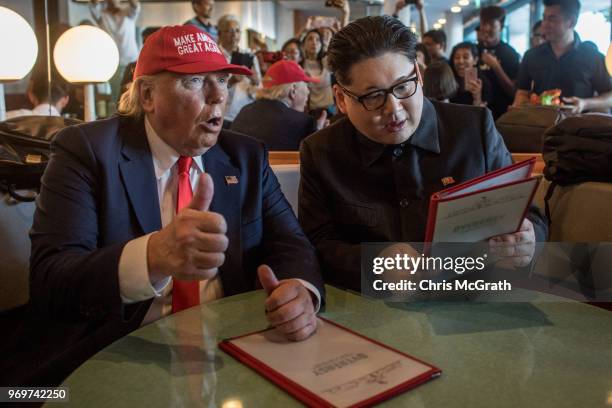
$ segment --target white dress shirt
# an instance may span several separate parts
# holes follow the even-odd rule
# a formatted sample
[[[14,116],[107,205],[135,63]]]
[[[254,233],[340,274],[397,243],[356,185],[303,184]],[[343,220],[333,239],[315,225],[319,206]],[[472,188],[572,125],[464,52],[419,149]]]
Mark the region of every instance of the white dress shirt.
[[[128,304],[155,298],[148,312],[143,321],[143,325],[170,314],[172,310],[172,279],[169,277],[152,284],[149,277],[147,261],[147,246],[151,233],[127,242],[119,261],[118,272],[119,284],[122,301]],[[157,186],[162,228],[170,224],[174,217],[176,208],[178,185],[178,173],[176,164],[180,156],[177,152],[160,138],[152,127],[147,119],[145,119],[145,130],[152,156],[154,169],[157,181]],[[221,280],[218,275],[213,278],[200,281],[200,302],[203,303],[224,297]],[[189,173],[191,186],[195,189],[199,175],[204,171],[201,156],[195,156]],[[320,295],[316,287],[302,279],[298,280],[317,297],[316,310],[318,311],[320,304]]]

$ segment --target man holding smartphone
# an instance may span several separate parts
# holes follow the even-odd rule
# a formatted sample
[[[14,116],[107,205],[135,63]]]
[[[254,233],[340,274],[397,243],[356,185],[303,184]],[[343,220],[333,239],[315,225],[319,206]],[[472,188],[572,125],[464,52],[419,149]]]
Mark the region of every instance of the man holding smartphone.
[[[520,56],[510,45],[500,40],[505,21],[505,10],[497,5],[481,8],[480,15],[479,45],[478,43],[480,67],[483,76],[489,80],[491,84],[493,97],[488,105],[496,119],[507,110],[508,106],[512,104],[515,90],[515,81],[518,75]]]

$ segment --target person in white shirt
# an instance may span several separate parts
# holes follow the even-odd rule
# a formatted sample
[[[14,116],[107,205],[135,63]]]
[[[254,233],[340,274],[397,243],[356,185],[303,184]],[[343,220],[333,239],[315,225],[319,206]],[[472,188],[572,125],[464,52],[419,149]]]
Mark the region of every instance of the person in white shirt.
[[[141,8],[139,0],[129,0],[128,6],[120,6],[120,0],[90,0],[90,11],[95,23],[112,37],[118,48],[120,60],[118,69],[109,82],[110,82],[112,90],[111,96],[113,101],[117,99],[120,93],[120,83],[124,71],[127,65],[137,60],[139,51],[136,34],[136,22]]]
[[[16,118],[15,117],[36,115],[45,116],[61,116],[61,113],[68,103],[70,98],[67,84],[61,80],[53,78],[50,87],[50,96],[49,93],[49,87],[46,72],[36,72],[31,75],[27,92],[27,96],[34,109],[19,109],[6,112],[6,119]]]

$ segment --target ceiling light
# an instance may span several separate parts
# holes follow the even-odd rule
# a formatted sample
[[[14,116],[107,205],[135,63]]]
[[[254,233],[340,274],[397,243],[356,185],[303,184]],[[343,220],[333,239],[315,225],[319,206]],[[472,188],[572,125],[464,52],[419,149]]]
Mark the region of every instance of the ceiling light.
[[[465,7],[469,5],[470,4],[469,0],[459,0],[458,3],[459,6]]]
[[[4,94],[4,82],[16,81],[21,79],[28,74],[35,62],[38,54],[38,44],[32,28],[24,18],[12,10],[5,7],[0,7],[0,53],[3,57],[3,61],[0,64],[0,122],[5,120],[6,108]]]
[[[450,11],[453,13],[460,13],[461,11],[461,7],[457,6],[452,6],[454,7],[451,7]]]
[[[68,82],[84,84],[84,117],[85,121],[95,120],[95,99],[93,83],[107,82],[113,76],[117,69],[119,61],[119,53],[115,42],[109,34],[99,28],[86,25],[79,25],[68,30],[61,35],[57,41],[53,53],[54,62],[59,72]]]
[[[433,26],[433,28],[437,30],[441,28],[442,26],[442,25],[438,23],[434,23]]]
[[[439,20],[438,18],[438,23],[442,25],[446,24],[447,20],[444,18],[440,18]]]

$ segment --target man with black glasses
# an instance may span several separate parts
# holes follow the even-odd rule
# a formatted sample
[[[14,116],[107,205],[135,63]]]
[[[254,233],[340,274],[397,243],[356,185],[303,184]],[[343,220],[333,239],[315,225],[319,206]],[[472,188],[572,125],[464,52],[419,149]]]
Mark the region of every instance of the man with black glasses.
[[[301,178],[299,200],[299,219],[304,231],[317,249],[324,271],[324,279],[329,283],[360,291],[361,242],[424,242],[430,195],[440,190],[510,164],[511,157],[494,125],[490,111],[486,108],[433,102],[423,97],[421,77],[416,64],[416,39],[413,33],[399,21],[388,16],[363,18],[348,25],[335,35],[328,50],[329,63],[337,79],[334,91],[338,108],[347,116],[305,139],[301,147]],[[492,238],[489,242],[490,247],[497,247],[513,266],[524,266],[532,260],[536,240],[541,241],[546,237],[546,223],[536,208],[532,207],[519,232]],[[502,252],[509,247],[513,248],[512,252]]]

